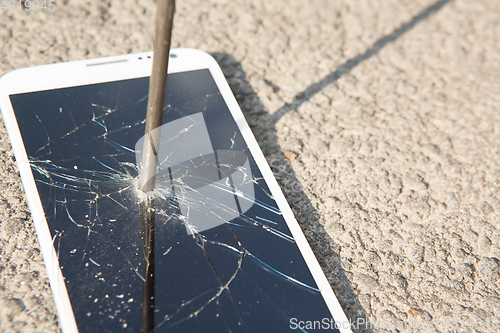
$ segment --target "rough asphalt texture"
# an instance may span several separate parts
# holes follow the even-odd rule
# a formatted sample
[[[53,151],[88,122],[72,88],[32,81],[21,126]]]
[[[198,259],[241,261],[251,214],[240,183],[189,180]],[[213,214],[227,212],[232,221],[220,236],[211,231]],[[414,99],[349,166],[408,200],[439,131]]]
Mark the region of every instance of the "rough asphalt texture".
[[[272,1],[178,0],[172,45],[198,48],[213,54],[221,65],[242,108],[291,205],[348,318],[371,321],[375,332],[395,331],[484,332],[500,331],[500,182],[500,112],[500,2],[493,0],[460,0],[435,2],[431,0],[276,0]],[[93,1],[57,0],[55,12],[0,12],[0,75],[21,67],[151,50],[155,4],[153,0]],[[54,306],[38,244],[4,124],[0,124],[0,332],[49,332],[58,330]],[[296,159],[286,159],[283,150],[297,153]]]

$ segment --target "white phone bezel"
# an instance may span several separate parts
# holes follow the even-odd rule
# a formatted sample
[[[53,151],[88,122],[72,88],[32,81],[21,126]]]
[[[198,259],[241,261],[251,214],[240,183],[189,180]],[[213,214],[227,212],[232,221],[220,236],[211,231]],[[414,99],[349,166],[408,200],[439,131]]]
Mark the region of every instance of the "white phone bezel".
[[[59,323],[63,332],[78,332],[76,323],[67,291],[39,196],[19,129],[8,95],[123,80],[150,76],[153,52],[140,53],[46,65],[26,68],[12,71],[0,78],[0,107],[10,139],[24,187],[46,267],[58,314]],[[179,48],[171,50],[168,72],[173,73],[203,69],[209,69],[250,151],[283,215],[286,222],[336,323],[341,332],[351,332],[349,323],[324,273],[314,255],[281,190],[256,140],[253,135],[235,98],[219,66],[213,57],[207,53],[196,49]]]

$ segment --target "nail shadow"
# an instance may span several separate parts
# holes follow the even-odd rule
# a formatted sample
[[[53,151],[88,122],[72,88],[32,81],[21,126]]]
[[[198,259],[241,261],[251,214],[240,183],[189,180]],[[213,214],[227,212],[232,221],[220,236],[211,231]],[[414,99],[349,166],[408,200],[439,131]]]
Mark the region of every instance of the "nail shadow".
[[[440,10],[444,5],[454,0],[439,0],[423,10],[408,22],[403,24],[391,33],[382,37],[363,53],[356,56],[348,60],[341,65],[334,71],[327,75],[319,81],[311,85],[304,90],[296,94],[292,103],[287,103],[282,107],[272,114],[268,115],[269,121],[273,126],[284,115],[292,110],[296,109],[328,85],[336,81],[345,74],[349,72],[361,63],[379,53],[383,48],[409,31],[419,23],[427,18],[432,14]]]

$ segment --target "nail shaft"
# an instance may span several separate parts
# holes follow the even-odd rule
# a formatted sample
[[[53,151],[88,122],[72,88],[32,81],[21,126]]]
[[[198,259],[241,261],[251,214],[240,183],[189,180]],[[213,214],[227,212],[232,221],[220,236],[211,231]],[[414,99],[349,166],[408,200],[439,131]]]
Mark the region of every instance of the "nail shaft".
[[[167,84],[167,71],[171,41],[171,37],[175,7],[175,0],[158,0],[156,22],[152,71],[150,78],[149,95],[148,100],[146,122],[144,146],[142,160],[142,171],[140,177],[140,187],[142,191],[147,192],[153,191],[156,173],[157,161],[157,153],[159,148],[160,136],[160,130],[152,131],[162,125],[162,120],[166,88]]]

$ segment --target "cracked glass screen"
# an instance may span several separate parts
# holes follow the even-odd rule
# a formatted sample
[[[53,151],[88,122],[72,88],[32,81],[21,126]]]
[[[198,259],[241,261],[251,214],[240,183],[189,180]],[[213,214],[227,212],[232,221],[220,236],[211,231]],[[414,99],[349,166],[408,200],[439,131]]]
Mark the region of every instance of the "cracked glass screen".
[[[165,106],[160,138],[153,206],[148,212],[141,203],[144,197],[138,189],[138,174],[140,169],[149,78],[143,78],[12,95],[11,100],[21,133],[77,323],[80,332],[120,330],[138,332],[148,327],[156,332],[290,332],[290,319],[321,320],[331,315],[274,199],[208,70],[199,70],[169,75]],[[145,232],[144,223],[149,211],[154,224]],[[150,278],[146,273],[147,267],[154,268]],[[147,241],[151,242],[151,253],[145,249]]]

